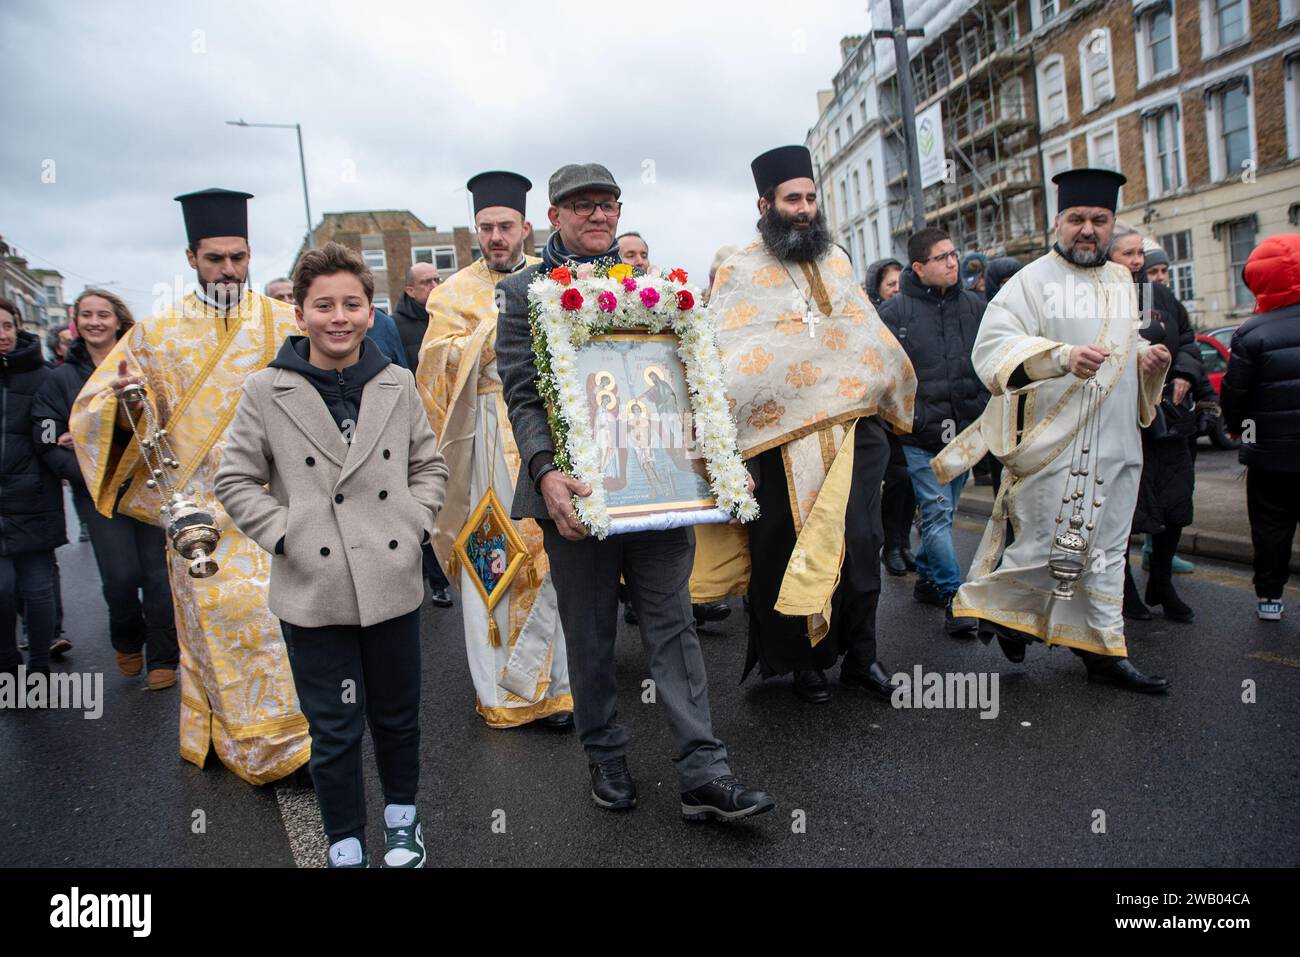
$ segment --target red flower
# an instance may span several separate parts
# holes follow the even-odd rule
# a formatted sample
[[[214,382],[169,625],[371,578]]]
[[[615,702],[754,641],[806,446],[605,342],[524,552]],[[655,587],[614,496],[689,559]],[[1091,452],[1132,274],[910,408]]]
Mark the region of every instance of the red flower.
[[[575,288],[569,288],[562,295],[560,301],[562,307],[567,310],[577,310],[582,307],[584,300],[580,292]],[[566,274],[569,272],[565,269]]]
[[[671,281],[683,283],[686,283],[688,279],[688,274],[684,269],[676,268],[669,273],[667,278]]]
[[[568,286],[572,280],[572,274],[569,268],[565,266],[554,268],[549,274],[551,278],[563,286]]]
[[[679,290],[676,295],[676,300],[678,308],[683,311],[693,308],[695,302],[692,293],[688,290]]]

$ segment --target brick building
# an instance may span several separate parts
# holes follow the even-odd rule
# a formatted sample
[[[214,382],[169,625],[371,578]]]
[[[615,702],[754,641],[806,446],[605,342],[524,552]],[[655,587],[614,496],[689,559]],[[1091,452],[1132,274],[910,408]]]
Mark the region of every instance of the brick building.
[[[406,271],[417,262],[435,263],[443,279],[481,257],[476,231],[472,227],[458,226],[446,231],[426,224],[408,210],[368,210],[324,214],[321,223],[312,230],[311,243],[315,248],[329,241],[338,242],[360,253],[375,276],[375,306],[388,311],[401,298]],[[534,228],[533,247],[524,250],[534,256],[545,243],[550,230]]]

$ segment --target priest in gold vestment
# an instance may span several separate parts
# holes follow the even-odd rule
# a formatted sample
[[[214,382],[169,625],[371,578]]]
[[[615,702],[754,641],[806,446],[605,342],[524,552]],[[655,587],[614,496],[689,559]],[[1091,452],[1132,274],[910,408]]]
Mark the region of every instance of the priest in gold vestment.
[[[189,239],[188,260],[198,273],[199,288],[165,312],[135,324],[90,378],[74,404],[69,424],[79,463],[98,511],[109,516],[120,496],[120,512],[159,525],[161,493],[144,485],[149,476],[117,392],[128,382],[143,384],[159,422],[165,426],[180,463],[176,485],[193,491],[193,500],[215,517],[222,536],[214,554],[219,569],[211,578],[190,578],[186,561],[168,546],[168,562],[181,655],[180,754],[201,767],[212,747],[225,765],[249,783],[264,784],[289,775],[308,761],[311,744],[299,705],[278,620],[268,611],[270,556],[233,526],[213,491],[227,427],[236,410],[245,377],[267,365],[286,335],[296,330],[293,307],[256,293],[248,284],[247,193],[211,189],[179,197]]]
[[[461,270],[433,290],[428,301],[429,324],[420,352],[416,382],[452,477],[436,526],[433,548],[461,595],[466,650],[480,715],[490,727],[509,728],[537,721],[566,732],[573,724],[566,649],[540,528],[532,518],[512,522],[508,515],[520,458],[507,415],[494,350],[497,314],[496,287],[504,278],[539,261],[522,253],[532,231],[526,219],[526,194],[532,183],[518,174],[495,171],[477,175],[466,184],[472,195],[482,258]],[[492,566],[466,561],[469,552],[455,547],[462,534],[471,535],[483,524],[489,507],[501,522],[512,523],[523,560],[516,573],[498,582]],[[511,555],[501,555],[501,567],[508,566]]]
[[[849,258],[833,244],[818,206],[810,154],[803,146],[787,146],[763,154],[752,163],[759,199],[761,239],[728,258],[718,271],[708,305],[716,320],[741,453],[755,478],[761,516],[746,526],[750,556],[748,673],[756,664],[763,678],[794,672],[794,692],[811,703],[825,703],[832,693],[824,671],[842,657],[840,685],[887,699],[893,690],[891,675],[876,659],[875,626],[881,543],[880,490],[889,450],[882,420],[900,432],[911,429],[916,383],[911,364],[854,279]]]

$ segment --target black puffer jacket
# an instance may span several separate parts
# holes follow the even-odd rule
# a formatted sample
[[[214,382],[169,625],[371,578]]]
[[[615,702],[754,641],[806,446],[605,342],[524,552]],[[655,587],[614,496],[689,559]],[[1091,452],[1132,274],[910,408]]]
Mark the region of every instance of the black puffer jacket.
[[[95,365],[83,340],[78,338],[68,347],[63,364],[53,367],[33,399],[31,415],[35,424],[37,448],[46,466],[60,478],[69,481],[75,493],[89,495],[74,450],[43,440],[50,434],[56,438],[69,430],[70,412],[78,394],[95,369]]]
[[[57,476],[46,467],[38,450],[43,437],[41,428],[32,422],[32,399],[52,373],[44,364],[38,337],[20,330],[14,350],[0,356],[0,554],[5,556],[53,549],[67,542],[61,484]]]
[[[936,452],[983,413],[990,396],[977,376],[970,355],[987,302],[978,294],[961,288],[959,283],[942,292],[924,285],[909,266],[901,273],[899,293],[879,307],[880,317],[903,346],[918,377],[913,432],[900,436],[900,442]]]
[[[1300,301],[1253,317],[1237,329],[1232,336],[1230,360],[1221,385],[1221,398],[1225,425],[1229,431],[1240,432],[1246,419],[1253,423],[1253,429],[1246,435],[1239,451],[1239,461],[1246,466],[1283,473],[1300,474]]]

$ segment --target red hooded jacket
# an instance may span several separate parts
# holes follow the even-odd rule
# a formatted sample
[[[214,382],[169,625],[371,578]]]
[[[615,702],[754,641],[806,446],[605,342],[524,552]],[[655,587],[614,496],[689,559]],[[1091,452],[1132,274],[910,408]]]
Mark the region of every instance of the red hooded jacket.
[[[1265,238],[1251,253],[1243,270],[1245,285],[1256,297],[1255,313],[1270,312],[1300,301],[1300,233],[1282,233]]]

